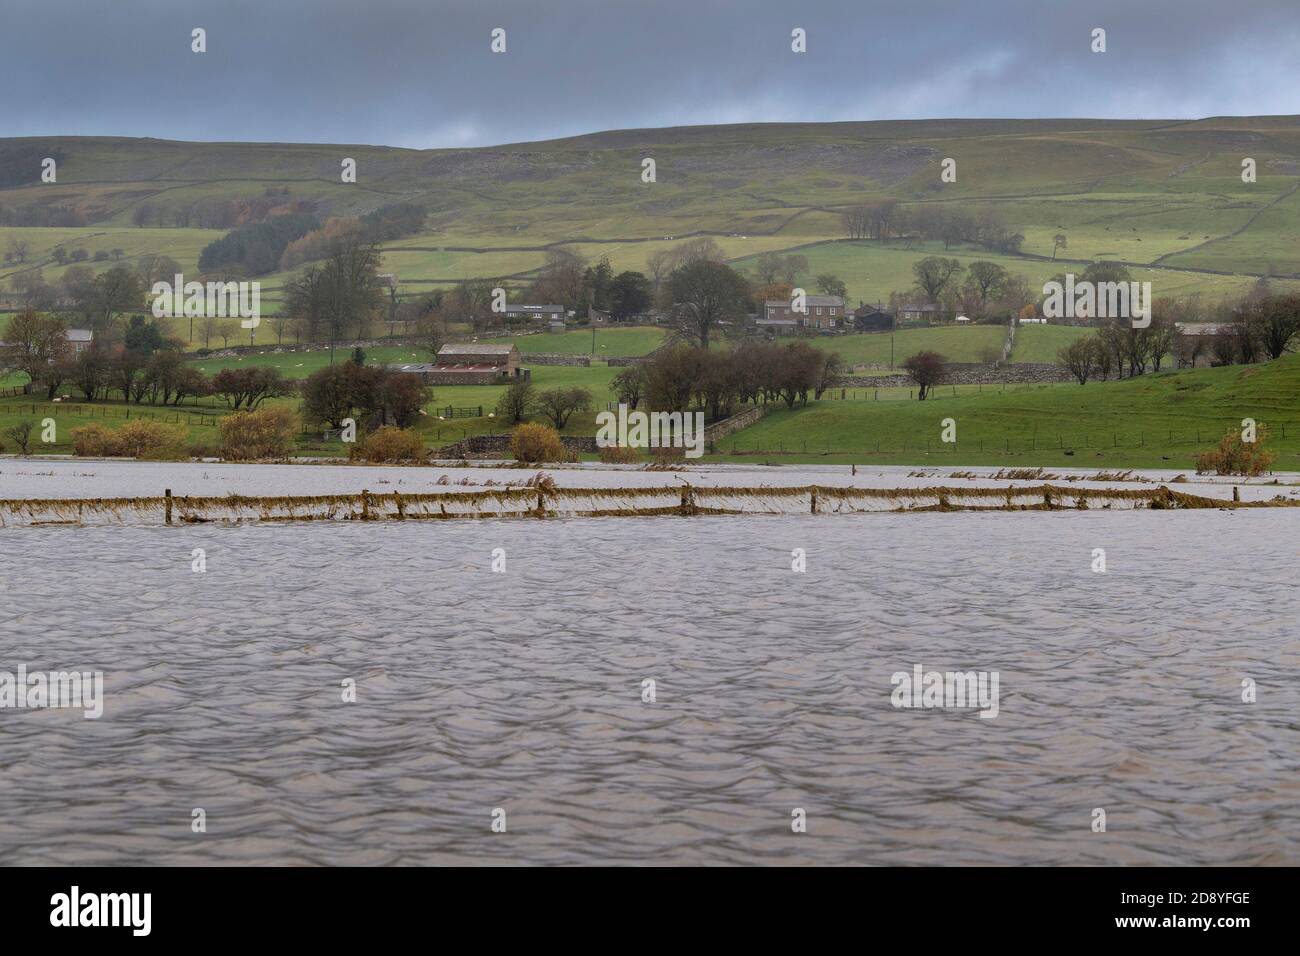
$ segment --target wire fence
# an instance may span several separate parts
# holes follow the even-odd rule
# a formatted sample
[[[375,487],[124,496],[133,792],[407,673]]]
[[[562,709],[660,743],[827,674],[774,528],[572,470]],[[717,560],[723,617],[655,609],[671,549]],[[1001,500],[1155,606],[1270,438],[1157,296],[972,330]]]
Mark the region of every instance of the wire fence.
[[[129,405],[54,403],[23,403],[3,406],[0,411],[21,415],[26,408],[32,416],[57,418],[61,416],[95,419],[149,420],[162,423],[183,424],[190,426],[215,426],[220,422],[221,415],[187,411],[180,408],[159,409],[134,407]]]
[[[202,497],[174,496],[168,488],[162,497],[102,499],[0,499],[0,527],[17,526],[150,523],[262,522],[297,521],[654,516],[710,516],[764,514],[842,515],[890,512],[1025,511],[1239,508],[1300,507],[1300,500],[1278,498],[1252,501],[1186,494],[1167,487],[1133,489],[1070,487],[1049,484],[984,487],[859,488],[818,486],[774,487],[700,487],[684,484],[659,487],[561,488],[540,483],[472,491],[404,494],[399,492],[267,497]]]

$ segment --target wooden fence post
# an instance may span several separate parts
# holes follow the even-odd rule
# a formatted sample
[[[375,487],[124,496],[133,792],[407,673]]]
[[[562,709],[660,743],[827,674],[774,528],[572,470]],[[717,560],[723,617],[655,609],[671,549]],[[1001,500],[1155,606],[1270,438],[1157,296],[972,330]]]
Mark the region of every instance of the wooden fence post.
[[[168,526],[172,524],[173,506],[173,497],[171,489],[165,489],[165,522]]]

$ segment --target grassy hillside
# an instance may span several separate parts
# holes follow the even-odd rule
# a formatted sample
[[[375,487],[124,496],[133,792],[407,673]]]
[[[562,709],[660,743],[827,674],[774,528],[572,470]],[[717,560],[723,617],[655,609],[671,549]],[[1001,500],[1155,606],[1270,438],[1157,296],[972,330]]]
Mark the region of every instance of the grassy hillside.
[[[1095,330],[1083,327],[1047,325],[1022,325],[1017,329],[1016,337],[1011,357],[1011,362],[1038,363],[1056,363],[1058,352],[1076,339],[1094,334]]]
[[[72,204],[91,224],[68,230],[22,230],[35,249],[28,263],[0,265],[0,280],[37,265],[58,276],[47,255],[56,243],[123,249],[127,258],[148,252],[169,254],[193,270],[199,250],[214,234],[195,229],[134,229],[131,214],[145,202],[163,214],[206,198],[257,198],[268,187],[288,187],[293,198],[315,200],[325,214],[359,214],[395,201],[415,201],[430,210],[426,233],[394,243],[385,250],[385,267],[398,273],[405,294],[473,275],[520,283],[539,266],[547,248],[564,242],[591,256],[608,254],[616,268],[643,268],[647,253],[695,233],[713,234],[736,260],[768,250],[809,246],[810,270],[841,273],[854,299],[875,300],[910,285],[910,263],[932,249],[842,242],[841,210],[866,198],[891,196],[907,206],[952,203],[995,207],[1026,236],[1022,256],[992,256],[970,247],[950,250],[960,258],[994,258],[1036,282],[1074,262],[1111,258],[1140,266],[1159,294],[1239,292],[1258,274],[1300,277],[1300,120],[1293,116],[1188,121],[988,120],[751,125],[615,131],[552,141],[473,149],[411,150],[349,145],[194,143],[112,138],[43,138],[33,141],[64,151],[58,182],[0,190],[0,207]],[[341,184],[338,165],[344,156],[357,159],[359,182]],[[938,171],[945,156],[958,160],[958,182],[941,185]],[[1255,157],[1260,174],[1254,185],[1240,182],[1240,159]],[[656,159],[657,183],[641,182],[641,160]],[[270,310],[284,275],[265,276]],[[1069,237],[1057,263],[1049,262],[1058,232]],[[0,246],[14,230],[0,229]]]
[[[1241,419],[1250,417],[1271,430],[1269,446],[1279,453],[1275,469],[1300,471],[1300,354],[1266,364],[1159,373],[1130,380],[983,390],[960,389],[954,397],[945,388],[926,401],[825,400],[792,410],[780,409],[724,442],[719,458],[743,460],[759,460],[921,464],[972,464],[1068,466],[1192,468],[1194,453],[1213,446],[1229,428],[1241,429]],[[956,446],[940,442],[943,419],[956,420]]]

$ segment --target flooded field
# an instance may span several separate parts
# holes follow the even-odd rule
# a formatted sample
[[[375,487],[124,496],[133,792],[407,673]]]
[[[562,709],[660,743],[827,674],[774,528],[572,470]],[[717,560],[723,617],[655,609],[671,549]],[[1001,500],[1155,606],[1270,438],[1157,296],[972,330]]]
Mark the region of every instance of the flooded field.
[[[899,514],[817,517],[672,518],[9,529],[0,553],[0,670],[103,670],[104,716],[91,720],[74,710],[0,710],[0,855],[12,863],[388,864],[465,863],[1300,864],[1300,642],[1297,638],[1300,510],[1255,511]],[[0,496],[41,486],[48,494],[131,493],[135,482],[188,490],[281,488],[282,476],[245,467],[7,463],[0,467]],[[923,670],[997,672],[1001,694],[996,719],[969,709],[900,709],[891,704],[892,674]],[[438,470],[290,468],[295,493],[437,479]],[[791,832],[794,810],[806,812],[807,833]],[[1095,809],[1106,810],[1106,833],[1092,832]],[[1242,680],[1254,681],[1258,700],[1243,703]],[[207,832],[192,832],[195,809],[205,812]],[[504,811],[506,833],[492,832],[494,810]],[[1106,573],[1095,573],[1096,549],[1105,549]],[[779,484],[807,480],[781,470]]]
[[[232,494],[263,496],[372,492],[422,493],[526,483],[540,469],[488,464],[472,466],[360,466],[329,464],[260,464],[31,459],[0,458],[0,499],[159,496],[169,487],[177,496],[216,496]],[[1008,478],[997,469],[981,468],[876,466],[803,466],[707,465],[668,471],[591,464],[581,465],[547,465],[542,468],[561,487],[663,487],[687,482],[700,486],[788,486],[817,485],[868,488],[916,488],[945,484],[1028,486],[1050,481],[1075,487],[1155,487],[1163,483],[1192,494],[1231,498],[1231,487],[1239,487],[1243,500],[1261,500],[1279,495],[1300,499],[1300,475],[1286,474],[1257,479],[1224,478],[1171,471],[1098,472],[1093,469],[1054,469],[1039,472],[1039,477]],[[1112,480],[1122,473],[1128,480]],[[1101,474],[1111,480],[1095,480]]]

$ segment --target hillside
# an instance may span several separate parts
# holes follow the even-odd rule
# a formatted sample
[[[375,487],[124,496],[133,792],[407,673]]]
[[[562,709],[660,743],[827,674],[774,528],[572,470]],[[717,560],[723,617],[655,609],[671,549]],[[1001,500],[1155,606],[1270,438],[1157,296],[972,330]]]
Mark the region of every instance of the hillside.
[[[987,120],[748,125],[613,131],[544,142],[467,149],[415,150],[349,145],[198,143],[106,138],[0,139],[0,149],[33,144],[63,154],[56,183],[0,188],[0,208],[68,205],[86,220],[85,226],[21,230],[34,250],[27,263],[0,265],[0,280],[39,265],[50,280],[62,270],[47,258],[54,246],[75,241],[93,252],[120,248],[128,260],[148,252],[170,254],[190,270],[218,230],[133,227],[133,213],[146,202],[161,220],[204,199],[258,198],[269,186],[316,203],[327,214],[358,214],[398,201],[418,202],[429,210],[427,233],[388,245],[384,265],[398,274],[405,294],[474,275],[521,282],[541,264],[547,248],[564,242],[589,256],[609,255],[614,268],[643,268],[647,253],[696,233],[715,235],[738,264],[764,250],[796,248],[809,259],[809,275],[833,270],[848,282],[851,299],[875,300],[907,285],[912,261],[944,247],[845,240],[841,210],[867,198],[892,197],[906,205],[953,204],[995,208],[1026,238],[1017,256],[960,246],[948,251],[962,259],[993,258],[1037,283],[1072,262],[1109,258],[1139,266],[1134,276],[1155,282],[1156,294],[1240,292],[1261,273],[1300,278],[1300,117],[1257,117],[1189,121]],[[958,160],[957,183],[939,183],[940,162],[947,156]],[[1257,160],[1258,182],[1242,184],[1239,171],[1245,155]],[[357,160],[358,183],[339,182],[340,161]],[[656,159],[657,182],[641,182],[642,159]],[[264,277],[270,309],[283,274]],[[1068,236],[1068,246],[1051,262],[1056,234]],[[16,231],[0,227],[0,245]]]

